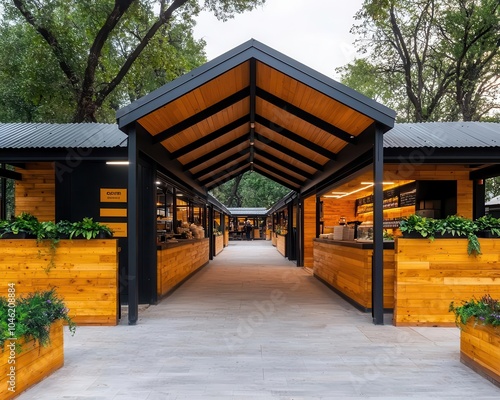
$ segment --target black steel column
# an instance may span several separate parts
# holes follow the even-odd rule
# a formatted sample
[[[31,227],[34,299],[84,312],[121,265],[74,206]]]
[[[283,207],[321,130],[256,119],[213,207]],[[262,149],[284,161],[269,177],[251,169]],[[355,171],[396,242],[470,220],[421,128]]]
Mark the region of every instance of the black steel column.
[[[136,325],[138,318],[138,305],[139,301],[138,296],[138,248],[138,217],[139,213],[138,206],[138,158],[137,135],[135,125],[131,125],[128,131],[128,158],[129,162],[128,175],[128,227],[127,231],[128,243],[128,321],[129,325]]]
[[[372,280],[372,315],[374,324],[379,325],[384,325],[383,294],[383,202],[383,131],[376,127],[375,132],[374,143],[373,166],[374,189],[373,231],[373,243]]]
[[[474,180],[473,189],[473,213],[472,218],[475,219],[479,218],[485,215],[485,203],[486,199],[485,190],[485,179],[480,179],[478,180]]]
[[[213,206],[208,206],[207,213],[208,211],[208,224],[209,246],[209,260],[213,260],[213,257],[215,253],[215,245],[214,228],[213,230],[214,224],[214,211]]]
[[[300,267],[304,266],[304,228],[303,230],[304,224],[304,200],[299,194],[298,198],[297,213],[297,266]]]
[[[320,237],[321,229],[320,224],[321,226],[321,200],[320,196],[315,196],[316,198],[316,230],[315,237],[318,238]]]

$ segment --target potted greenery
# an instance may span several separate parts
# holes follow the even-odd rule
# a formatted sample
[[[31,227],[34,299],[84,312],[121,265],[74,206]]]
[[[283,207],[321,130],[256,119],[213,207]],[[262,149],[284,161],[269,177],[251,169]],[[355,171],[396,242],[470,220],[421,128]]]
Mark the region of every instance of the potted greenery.
[[[478,232],[478,236],[485,238],[496,238],[500,237],[500,219],[494,217],[490,215],[486,215],[474,220],[477,227]]]
[[[478,300],[474,299],[462,302],[462,306],[455,306],[452,301],[449,310],[455,314],[455,320],[457,325],[460,329],[460,356],[461,362],[468,366],[478,373],[482,375],[496,384],[500,386],[500,301],[492,298],[490,295],[485,295]]]
[[[33,238],[37,238],[39,234],[41,228],[40,223],[37,218],[33,215],[29,213],[23,212],[10,221],[3,221],[0,225],[0,234],[2,238],[15,239]]]
[[[436,232],[436,220],[430,218],[424,217],[414,214],[410,215],[410,216],[402,218],[399,228],[405,238],[414,237],[412,238],[420,237],[427,238],[433,240]]]
[[[83,238],[88,240],[98,238],[108,238],[112,237],[113,232],[107,225],[94,221],[93,222],[93,218],[84,217],[82,221],[78,221],[73,223],[70,229],[69,239],[78,238]]]
[[[477,229],[477,225],[470,219],[456,215],[448,215],[444,220],[439,220],[436,224],[436,233],[440,235],[440,237],[463,237],[468,239],[468,254],[481,254],[480,244],[476,235]]]

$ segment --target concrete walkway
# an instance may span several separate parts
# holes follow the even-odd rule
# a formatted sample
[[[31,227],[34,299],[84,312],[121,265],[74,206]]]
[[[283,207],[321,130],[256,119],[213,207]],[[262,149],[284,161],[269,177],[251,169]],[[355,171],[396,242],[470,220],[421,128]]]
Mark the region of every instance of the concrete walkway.
[[[500,399],[500,389],[459,363],[459,332],[457,328],[396,328],[391,325],[377,326],[372,324],[370,315],[359,312],[332,292],[305,270],[284,259],[269,242],[260,241],[246,242],[233,242],[206,267],[169,297],[156,306],[142,310],[138,326],[128,326],[125,321],[117,327],[78,327],[75,337],[65,336],[65,367],[20,396],[21,400],[130,399],[138,400],[195,399],[424,399]]]

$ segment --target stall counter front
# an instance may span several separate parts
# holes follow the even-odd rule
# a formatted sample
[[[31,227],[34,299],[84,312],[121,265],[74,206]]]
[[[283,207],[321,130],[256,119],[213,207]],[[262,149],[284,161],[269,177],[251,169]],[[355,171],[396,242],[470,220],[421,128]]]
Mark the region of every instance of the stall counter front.
[[[355,241],[337,241],[325,239],[313,239],[314,275],[358,308],[366,312],[372,310],[372,265],[373,243],[359,243]],[[384,309],[392,309],[394,305],[394,275],[395,269],[394,254],[394,242],[384,242]]]
[[[162,243],[157,246],[157,289],[158,297],[162,297],[174,290],[198,270],[209,263],[209,238],[203,239],[181,239],[175,243]]]

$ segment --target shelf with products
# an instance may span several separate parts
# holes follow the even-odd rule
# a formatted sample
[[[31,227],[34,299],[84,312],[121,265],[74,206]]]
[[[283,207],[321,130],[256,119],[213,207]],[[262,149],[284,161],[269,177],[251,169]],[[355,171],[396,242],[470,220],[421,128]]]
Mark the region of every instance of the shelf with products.
[[[414,207],[416,203],[416,186],[415,182],[387,190],[383,192],[383,207],[384,211],[388,209],[395,209],[409,207]],[[355,211],[356,215],[372,213],[373,211],[373,194],[356,200],[355,207]]]

